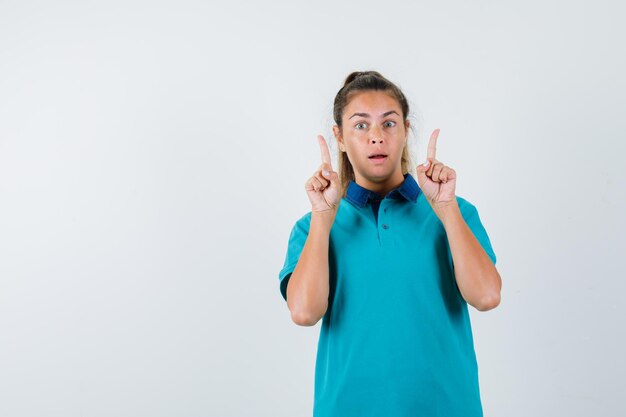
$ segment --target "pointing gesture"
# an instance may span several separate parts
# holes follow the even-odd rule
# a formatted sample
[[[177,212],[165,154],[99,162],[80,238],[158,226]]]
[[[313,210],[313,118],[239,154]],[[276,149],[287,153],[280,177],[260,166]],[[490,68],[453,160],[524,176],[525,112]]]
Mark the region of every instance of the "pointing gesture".
[[[427,159],[431,159],[433,160],[435,159],[437,138],[438,138],[439,133],[440,129],[435,129],[431,135],[431,137],[429,141],[427,152]]]
[[[431,135],[428,146],[427,153],[427,161],[417,167],[417,177],[420,188],[435,211],[448,205],[456,203],[455,189],[456,185],[456,174],[455,170],[443,164],[436,159],[436,144],[440,129],[435,129]]]
[[[325,140],[322,135],[318,135],[317,137],[321,152],[321,155],[323,164],[327,164],[326,169],[332,169],[331,162],[331,157],[329,149],[327,144]]]
[[[305,189],[312,205],[312,211],[319,211],[336,210],[340,202],[339,185],[339,181],[338,174],[332,169],[330,152],[327,143],[322,135],[318,135],[317,137],[321,153],[322,163],[309,179],[305,182]]]

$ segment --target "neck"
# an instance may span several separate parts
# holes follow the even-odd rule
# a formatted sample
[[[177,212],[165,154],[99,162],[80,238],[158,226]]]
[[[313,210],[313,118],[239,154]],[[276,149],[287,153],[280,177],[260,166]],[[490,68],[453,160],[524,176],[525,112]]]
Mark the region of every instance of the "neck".
[[[401,186],[404,181],[404,176],[399,168],[391,176],[384,178],[369,178],[355,172],[355,182],[362,187],[374,192],[384,197],[388,192]]]

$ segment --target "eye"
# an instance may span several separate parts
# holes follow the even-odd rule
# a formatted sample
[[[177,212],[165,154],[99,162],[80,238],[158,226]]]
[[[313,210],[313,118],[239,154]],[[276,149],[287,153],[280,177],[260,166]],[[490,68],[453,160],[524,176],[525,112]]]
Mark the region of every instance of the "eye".
[[[392,125],[387,127],[392,127],[396,125],[396,122],[394,121],[389,121],[385,122],[386,124],[389,123]]]
[[[361,130],[359,127],[361,125],[365,125],[365,123],[361,122],[362,123],[358,123],[355,125],[356,129]]]

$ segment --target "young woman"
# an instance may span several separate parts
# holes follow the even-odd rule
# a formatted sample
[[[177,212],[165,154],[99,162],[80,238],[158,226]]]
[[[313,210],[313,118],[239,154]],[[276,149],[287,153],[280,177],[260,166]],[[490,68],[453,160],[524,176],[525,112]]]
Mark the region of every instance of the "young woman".
[[[350,73],[335,99],[333,131],[339,146],[339,172],[333,171],[329,150],[323,136],[318,136],[323,162],[304,186],[313,209],[295,222],[290,235],[285,263],[279,274],[280,290],[297,325],[312,326],[323,318],[318,345],[315,373],[314,417],[416,416],[475,417],[482,416],[477,367],[467,303],[482,312],[495,308],[500,302],[501,279],[495,267],[496,257],[475,206],[455,194],[456,172],[436,159],[437,128],[429,140],[427,161],[416,168],[417,183],[410,173],[410,157],[407,146],[409,124],[407,100],[398,87],[375,71]]]

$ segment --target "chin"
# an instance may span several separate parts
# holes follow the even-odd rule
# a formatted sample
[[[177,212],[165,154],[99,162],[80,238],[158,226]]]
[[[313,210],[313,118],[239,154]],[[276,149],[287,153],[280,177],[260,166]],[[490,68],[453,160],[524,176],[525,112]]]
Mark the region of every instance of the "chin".
[[[381,171],[383,170],[376,172],[370,172],[366,173],[365,177],[373,181],[373,182],[377,182],[384,181],[391,177],[393,173],[393,171]]]

